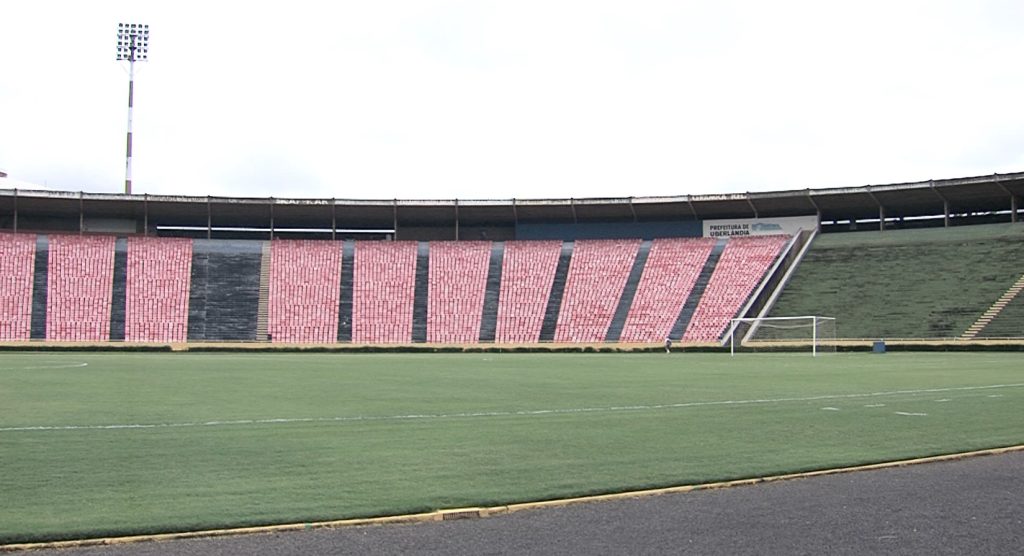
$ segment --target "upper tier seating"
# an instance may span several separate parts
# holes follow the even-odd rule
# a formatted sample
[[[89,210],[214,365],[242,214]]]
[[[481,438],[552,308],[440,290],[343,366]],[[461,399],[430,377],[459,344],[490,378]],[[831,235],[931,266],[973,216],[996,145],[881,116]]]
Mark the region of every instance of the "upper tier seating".
[[[479,336],[491,248],[491,243],[484,241],[442,241],[430,243],[427,333],[427,341],[435,343],[477,343]]]
[[[409,343],[412,339],[413,307],[415,295],[415,277],[417,254],[417,243],[410,241],[380,242],[371,241],[356,241],[353,275],[353,320],[352,341],[356,343]]]
[[[109,341],[114,263],[115,237],[108,236],[50,235],[49,240],[46,336],[48,340],[69,341]]]
[[[768,236],[731,237],[721,256],[683,337],[684,341],[706,342],[717,341],[724,332],[730,321],[734,317],[775,260],[781,250],[790,238],[786,236]]]
[[[554,340],[558,342],[603,342],[627,280],[641,242],[637,240],[580,240],[576,242],[569,270]]]
[[[620,338],[620,342],[660,342],[668,336],[680,313],[715,243],[714,238],[665,238],[654,240],[629,313]]]
[[[34,260],[36,245],[36,236],[32,234],[18,234],[0,233],[0,341],[19,340],[28,340],[30,336]]]
[[[187,340],[189,290],[192,256],[192,242],[186,239],[130,237],[128,241],[126,287],[125,342],[183,342]]]
[[[512,241],[505,242],[495,343],[534,343],[538,341],[562,246],[562,241]]]
[[[269,286],[268,331],[273,342],[306,343],[332,343],[337,342],[342,243],[310,240],[274,240],[271,244],[271,265]]]

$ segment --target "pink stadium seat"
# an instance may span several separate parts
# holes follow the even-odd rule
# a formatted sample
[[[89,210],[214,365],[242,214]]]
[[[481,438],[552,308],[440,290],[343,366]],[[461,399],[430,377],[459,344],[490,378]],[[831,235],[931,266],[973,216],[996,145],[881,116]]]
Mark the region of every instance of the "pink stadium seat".
[[[496,343],[533,343],[538,342],[562,246],[562,241],[511,241],[505,243],[495,340]]]
[[[620,338],[620,342],[661,342],[668,336],[704,265],[715,243],[713,238],[666,238],[654,240]]]
[[[558,342],[603,342],[620,298],[641,242],[637,240],[580,240],[576,242],[569,270],[554,340]]]
[[[702,342],[717,341],[724,332],[730,320],[734,317],[756,287],[790,238],[786,236],[768,236],[730,237],[683,337],[684,341]]]
[[[130,237],[128,242],[126,288],[125,342],[184,342],[187,338],[189,291],[192,256],[192,241],[187,239]]]
[[[4,316],[0,322],[0,341],[21,340],[28,340],[30,336],[33,277],[36,238],[35,234],[18,234],[0,233],[0,315]]]
[[[485,241],[442,241],[430,243],[427,334],[427,341],[434,343],[474,343],[478,342],[492,243]]]
[[[336,242],[305,240],[276,240],[271,243],[270,293],[268,311],[268,330],[274,342],[305,343],[332,343],[337,342],[342,243]]]
[[[412,241],[379,242],[375,241],[356,241],[353,274],[352,341],[356,343],[409,343],[412,339],[413,308],[415,293],[415,274],[417,254],[417,243]]]
[[[109,341],[115,237],[110,236],[49,235],[46,339],[62,341]]]

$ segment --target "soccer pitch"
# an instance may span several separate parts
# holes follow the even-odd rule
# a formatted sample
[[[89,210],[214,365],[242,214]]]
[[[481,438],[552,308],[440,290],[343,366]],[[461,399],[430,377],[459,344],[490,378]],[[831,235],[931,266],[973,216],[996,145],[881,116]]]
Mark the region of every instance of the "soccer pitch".
[[[449,354],[381,354],[0,352],[0,544],[406,514],[445,508],[494,505],[763,476],[1024,444],[1024,361],[1019,353],[938,353],[836,354],[814,358],[795,354]]]

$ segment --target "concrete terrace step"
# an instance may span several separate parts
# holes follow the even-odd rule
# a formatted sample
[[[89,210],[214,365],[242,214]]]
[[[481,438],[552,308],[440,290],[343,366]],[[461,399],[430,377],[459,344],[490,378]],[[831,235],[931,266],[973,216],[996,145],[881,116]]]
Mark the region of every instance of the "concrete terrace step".
[[[1003,311],[1008,304],[1024,289],[1024,274],[1022,274],[1012,286],[1005,292],[962,334],[961,339],[968,340],[974,338]]]

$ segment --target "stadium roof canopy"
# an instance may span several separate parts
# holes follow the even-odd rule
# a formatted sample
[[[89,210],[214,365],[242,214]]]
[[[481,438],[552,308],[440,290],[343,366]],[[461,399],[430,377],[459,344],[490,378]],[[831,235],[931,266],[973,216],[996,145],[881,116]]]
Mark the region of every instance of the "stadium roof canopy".
[[[512,228],[522,223],[652,222],[759,218],[816,215],[824,222],[831,222],[978,214],[1012,211],[1014,221],[1024,192],[1024,172],[962,178],[844,188],[807,189],[769,192],[645,197],[526,200],[380,200],[244,198],[120,194],[0,189],[0,229],[50,227],[39,223],[60,221],[76,223],[99,219],[136,222],[140,232],[158,227],[212,227],[379,230],[388,231],[410,228],[437,228],[484,227]]]

